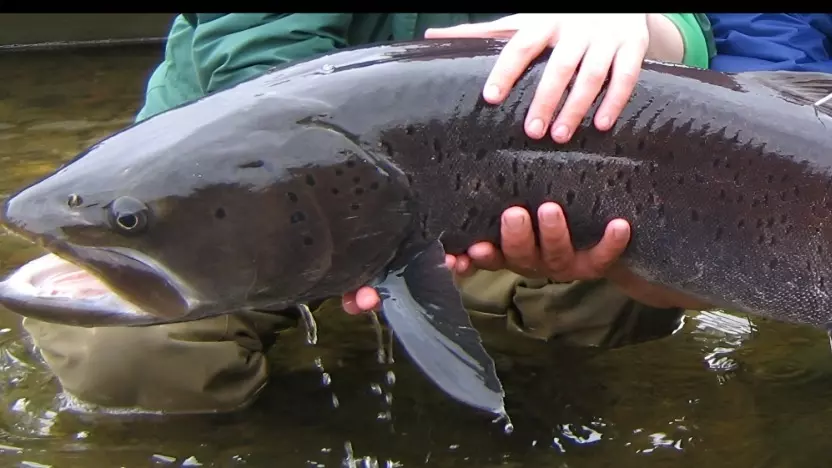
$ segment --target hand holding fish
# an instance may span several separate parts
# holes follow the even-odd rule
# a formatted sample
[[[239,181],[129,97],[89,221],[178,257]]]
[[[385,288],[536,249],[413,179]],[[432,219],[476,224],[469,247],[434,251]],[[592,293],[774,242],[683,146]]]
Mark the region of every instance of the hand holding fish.
[[[575,82],[551,128],[552,139],[559,143],[565,143],[571,138],[599,94],[607,77],[611,73],[609,88],[595,116],[595,126],[602,131],[609,130],[626,104],[633,90],[650,43],[652,29],[647,28],[649,23],[668,21],[660,15],[634,14],[516,14],[491,22],[468,24],[426,31],[426,38],[458,38],[469,37],[510,39],[502,51],[486,83],[483,93],[485,100],[493,104],[501,103],[531,62],[548,47],[553,48],[525,120],[525,131],[530,138],[539,139],[546,135],[562,97],[575,74]]]
[[[559,282],[566,282],[607,278],[619,287],[628,296],[641,303],[658,308],[672,308],[703,309],[709,306],[687,296],[650,283],[634,274],[616,261],[626,248],[630,238],[630,227],[628,222],[622,219],[614,219],[607,226],[601,241],[590,249],[578,251],[574,249],[562,209],[555,203],[543,203],[538,210],[539,240],[540,247],[536,245],[532,221],[528,212],[519,206],[504,210],[501,221],[501,250],[487,242],[476,243],[469,248],[466,255],[446,255],[446,265],[458,275],[467,276],[479,269],[495,271],[506,269],[527,277],[544,277]],[[344,310],[352,315],[377,308],[381,302],[377,293],[372,287],[363,287],[344,296],[342,301]]]

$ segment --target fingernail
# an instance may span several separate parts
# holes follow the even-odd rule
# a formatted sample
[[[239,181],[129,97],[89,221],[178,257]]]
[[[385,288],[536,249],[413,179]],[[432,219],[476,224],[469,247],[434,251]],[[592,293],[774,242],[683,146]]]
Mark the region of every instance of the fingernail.
[[[504,216],[504,221],[508,227],[512,230],[518,230],[523,228],[524,224],[524,218],[522,215],[515,213],[511,213]]]
[[[627,235],[627,229],[622,226],[613,226],[612,229],[612,237],[617,240],[622,240],[626,239]]]
[[[544,124],[542,120],[538,118],[534,118],[528,125],[527,132],[531,137],[535,138],[539,138],[543,136],[544,130]]]
[[[565,140],[569,138],[570,132],[569,128],[565,125],[558,125],[553,134],[553,137],[558,140]]]
[[[494,84],[491,84],[486,86],[484,90],[483,95],[485,99],[491,101],[499,99],[501,94],[498,86]]]
[[[557,224],[560,218],[560,211],[557,207],[550,205],[543,205],[540,210],[541,224],[548,226],[553,226]]]
[[[598,124],[600,128],[605,130],[608,129],[611,125],[611,119],[607,116],[603,116],[599,119]]]

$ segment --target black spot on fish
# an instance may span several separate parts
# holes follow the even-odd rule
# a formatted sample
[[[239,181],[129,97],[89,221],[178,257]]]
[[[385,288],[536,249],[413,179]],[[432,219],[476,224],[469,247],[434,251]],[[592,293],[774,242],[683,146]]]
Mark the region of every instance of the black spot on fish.
[[[699,220],[699,214],[697,210],[696,209],[692,209],[691,212],[691,220],[695,222]]]
[[[788,174],[783,174],[781,177],[780,182],[783,183],[787,181],[789,177]]]
[[[474,190],[473,190],[476,194],[481,189],[482,181],[479,179],[478,178],[475,182]]]
[[[264,163],[262,160],[254,160],[256,161],[252,161],[238,165],[238,167],[242,169],[251,168],[256,168],[263,167]]]
[[[408,135],[412,135],[414,132],[414,127],[411,125],[407,125],[405,128],[405,133]]]
[[[360,176],[355,176],[354,178],[353,176],[352,182],[356,184],[360,183],[361,179]]]
[[[585,136],[581,136],[579,140],[579,146],[581,149],[585,149],[587,141],[587,139]]]
[[[497,174],[495,179],[497,184],[499,188],[503,188],[505,184],[506,180],[505,176],[501,174]]]
[[[615,181],[611,178],[608,178],[607,180],[607,184],[609,187],[613,187],[615,185]]]
[[[825,279],[822,275],[820,278],[819,276],[819,281],[818,283],[820,288],[825,289]]]
[[[313,186],[317,183],[316,182],[314,178],[311,174],[307,174],[305,180],[306,184],[310,186]]]
[[[643,150],[645,146],[645,142],[643,138],[640,138],[638,142],[638,150],[641,151]]]
[[[764,225],[764,223],[763,219],[759,218],[758,218],[756,223],[756,227],[759,229],[760,228]]]
[[[441,163],[444,159],[444,152],[443,154],[441,143],[438,138],[434,138],[433,141],[433,145],[434,153],[436,157],[436,161]]]
[[[412,175],[408,173],[407,175],[406,173],[406,177],[409,184],[413,184],[413,179]]]
[[[340,192],[338,188],[333,188],[332,187],[331,192],[333,195],[338,195]]]
[[[225,218],[226,214],[225,210],[222,208],[217,208],[214,214],[217,219],[221,219]]]
[[[381,141],[379,144],[381,151],[385,154],[389,156],[393,156],[393,151],[391,146],[389,143],[385,141]],[[347,162],[348,167],[352,167],[350,166],[349,165],[350,161]]]
[[[724,231],[722,227],[720,226],[716,228],[715,235],[715,240],[717,240],[717,241],[721,239]]]
[[[632,192],[632,186],[631,179],[628,178],[625,182],[625,189],[626,193],[631,194]]]
[[[641,214],[643,210],[643,206],[642,203],[636,203],[635,206],[635,211],[637,215],[639,215]]]
[[[461,189],[462,180],[461,175],[460,173],[457,173],[455,179],[455,190],[457,191]]]
[[[726,196],[726,193],[724,189],[720,189],[719,198],[719,199],[724,200],[725,200]]]
[[[719,166],[720,162],[720,160],[718,159],[714,159],[712,163],[713,167],[716,168]]]
[[[535,175],[531,172],[528,172],[526,175],[525,184],[526,188],[531,188],[533,182],[534,176]]]
[[[780,219],[780,223],[783,224],[788,220],[788,216],[785,214],[781,214]]]
[[[740,173],[738,172],[736,172],[733,177],[733,182],[734,180],[735,184],[738,184],[739,182]]]
[[[641,166],[637,165],[633,167],[633,171],[635,174],[639,174],[640,172],[640,167]]]
[[[570,206],[574,201],[576,195],[574,191],[570,190],[568,191],[567,191],[565,199],[566,201],[567,206]]]
[[[738,229],[742,229],[745,225],[745,221],[741,219],[741,220],[738,221],[737,226]]]
[[[497,226],[499,219],[499,215],[493,215],[489,218],[488,227],[491,228]]]
[[[354,194],[359,196],[363,194],[364,193],[364,189],[361,187],[356,187],[354,190]]]
[[[684,183],[684,176],[680,176],[682,175],[678,176],[677,181],[678,185],[683,185]]]
[[[595,168],[598,173],[599,172],[602,170],[604,165],[602,161],[598,161],[597,163],[596,161]]]
[[[619,180],[623,179],[624,175],[624,174],[623,170],[618,170],[616,173],[616,178]]]
[[[311,237],[307,236],[303,238],[303,242],[305,246],[310,246],[314,244],[314,239]]]
[[[306,218],[303,212],[298,211],[293,213],[290,217],[290,222],[291,224],[295,224],[304,221]]]
[[[736,198],[737,203],[742,203],[744,200],[744,196],[743,194],[739,194]]]
[[[673,161],[672,160],[674,159],[674,155],[673,151],[668,151],[667,155],[669,160]]]
[[[601,202],[601,198],[600,194],[596,194],[593,204],[591,212],[592,216],[597,216],[600,209]]]
[[[752,204],[751,205],[752,207],[756,207],[759,206],[759,202],[756,198],[752,200]]]
[[[516,175],[519,171],[519,165],[518,160],[515,156],[512,161],[512,173]]]
[[[792,232],[793,228],[794,227],[790,224],[788,225],[787,225],[785,229],[785,233],[788,234]]]
[[[349,168],[353,168],[356,166],[356,162],[353,160],[350,160],[346,161],[346,166]]]
[[[769,240],[769,244],[772,246],[776,245],[777,244],[777,240],[776,237],[772,236]]]
[[[658,206],[657,211],[659,218],[664,218],[665,216],[665,208],[664,203],[660,203]]]
[[[360,209],[360,205],[357,203],[352,203],[350,207],[352,209],[350,210],[356,211]]]
[[[553,184],[551,181],[547,183],[546,194],[547,195],[551,195],[553,190]]]
[[[515,180],[512,184],[512,190],[513,196],[517,197],[520,193],[518,184]]]
[[[623,149],[621,145],[617,143],[615,145],[614,154],[615,156],[619,156],[623,153]]]
[[[818,254],[822,254],[823,252],[823,248],[820,244],[819,246],[818,244],[817,249]]]
[[[767,220],[767,227],[771,228],[774,224],[775,221],[773,217],[769,217]]]
[[[580,179],[579,181],[582,185],[585,181],[586,177],[586,171],[581,171],[580,175]]]
[[[467,214],[460,227],[461,231],[466,231],[468,228],[472,220],[479,214],[479,210],[475,207],[470,207]]]
[[[774,179],[774,176],[771,174],[770,173],[767,177],[767,181],[768,183],[772,183]]]
[[[370,185],[370,189],[373,190],[377,190],[379,187],[379,183],[377,182],[372,182]]]
[[[475,160],[480,161],[486,157],[487,155],[487,150],[483,148],[479,148],[476,152],[475,156]]]
[[[765,239],[764,235],[762,234],[760,234],[758,238],[758,244],[763,244]]]
[[[295,193],[291,192],[288,192],[287,195],[289,200],[294,203],[298,201],[298,197]]]
[[[340,176],[343,175],[344,171],[340,168],[336,168],[335,170],[335,174],[336,176]]]
[[[777,259],[771,259],[769,263],[769,268],[773,270],[774,269],[776,268],[778,263]]]
[[[793,189],[793,193],[795,197],[799,197],[800,191],[799,187],[798,186],[794,186]]]
[[[780,193],[780,197],[781,201],[786,201],[787,197],[787,195],[785,191]]]

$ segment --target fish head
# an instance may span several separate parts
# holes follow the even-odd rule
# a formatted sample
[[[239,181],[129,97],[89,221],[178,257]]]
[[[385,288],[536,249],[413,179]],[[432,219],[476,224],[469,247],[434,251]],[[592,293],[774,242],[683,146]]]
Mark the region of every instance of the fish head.
[[[16,312],[47,321],[89,326],[140,325],[177,322],[234,312],[260,303],[272,308],[292,305],[329,271],[333,243],[311,180],[320,168],[298,169],[300,157],[270,158],[285,153],[287,140],[273,114],[261,115],[266,104],[246,106],[246,100],[224,96],[235,104],[224,107],[222,101],[206,108],[200,102],[161,114],[103,140],[52,174],[12,196],[3,206],[2,221],[6,227],[95,277],[109,289],[108,300],[77,302],[70,308],[56,303],[54,297],[26,294],[7,282],[0,286],[0,302]]]

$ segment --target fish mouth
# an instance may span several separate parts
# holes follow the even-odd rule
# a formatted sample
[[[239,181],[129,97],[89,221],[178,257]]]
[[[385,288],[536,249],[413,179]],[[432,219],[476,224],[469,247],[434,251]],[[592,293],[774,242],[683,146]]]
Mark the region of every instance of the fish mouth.
[[[50,253],[29,262],[19,268],[0,283],[0,305],[22,316],[51,323],[89,327],[114,326],[143,326],[192,320],[199,303],[187,288],[160,265],[129,249],[74,246],[67,243],[54,242],[47,246]]]

